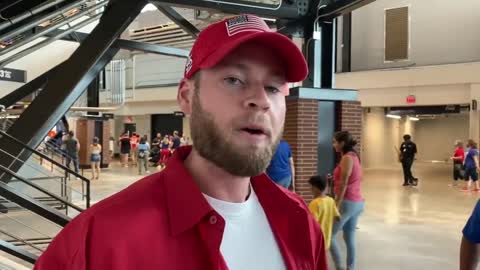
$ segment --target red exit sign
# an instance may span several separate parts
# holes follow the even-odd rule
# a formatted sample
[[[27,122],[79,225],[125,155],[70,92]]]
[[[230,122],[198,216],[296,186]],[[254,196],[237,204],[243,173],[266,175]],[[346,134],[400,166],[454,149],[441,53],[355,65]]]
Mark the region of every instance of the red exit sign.
[[[411,95],[407,96],[406,100],[407,104],[412,104],[416,103],[416,99],[415,95]]]

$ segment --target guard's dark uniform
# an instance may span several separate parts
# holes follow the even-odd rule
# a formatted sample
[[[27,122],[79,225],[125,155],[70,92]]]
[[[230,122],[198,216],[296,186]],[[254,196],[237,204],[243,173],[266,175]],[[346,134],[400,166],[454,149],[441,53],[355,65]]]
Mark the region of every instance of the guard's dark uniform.
[[[405,141],[407,142],[403,142],[400,148],[401,155],[401,159],[404,176],[404,185],[408,185],[411,184],[416,185],[417,183],[417,179],[412,175],[411,168],[412,167],[417,149],[416,144],[411,141]]]

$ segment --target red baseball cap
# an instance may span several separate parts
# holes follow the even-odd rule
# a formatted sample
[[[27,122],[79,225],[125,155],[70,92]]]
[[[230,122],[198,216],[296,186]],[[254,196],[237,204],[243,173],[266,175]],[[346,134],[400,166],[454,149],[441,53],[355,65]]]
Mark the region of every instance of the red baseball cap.
[[[307,64],[303,55],[299,48],[289,38],[270,29],[266,23],[259,17],[248,14],[244,14],[221,21],[213,24],[204,29],[199,35],[193,46],[188,60],[185,67],[184,77],[190,79],[198,70],[211,68],[215,66],[231,52],[246,42],[254,40],[270,48],[277,53],[284,63],[286,71],[286,78],[287,82],[296,82],[303,81],[308,74],[308,69]]]

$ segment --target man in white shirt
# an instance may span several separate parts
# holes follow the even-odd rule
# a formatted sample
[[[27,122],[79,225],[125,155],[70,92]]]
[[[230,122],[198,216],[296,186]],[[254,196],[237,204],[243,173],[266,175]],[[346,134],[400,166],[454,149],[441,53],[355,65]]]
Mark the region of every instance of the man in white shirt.
[[[242,15],[213,24],[201,32],[193,47],[178,92],[177,100],[182,111],[189,116],[193,146],[178,147],[164,170],[137,182],[125,190],[99,203],[76,218],[59,234],[36,264],[36,270],[128,270],[132,269],[245,270],[305,270],[327,270],[324,239],[319,226],[310,214],[303,200],[295,194],[276,185],[264,174],[281,137],[285,120],[286,108],[285,97],[289,92],[288,83],[304,80],[308,72],[304,57],[294,43],[286,37],[272,31],[261,18],[251,15]]]

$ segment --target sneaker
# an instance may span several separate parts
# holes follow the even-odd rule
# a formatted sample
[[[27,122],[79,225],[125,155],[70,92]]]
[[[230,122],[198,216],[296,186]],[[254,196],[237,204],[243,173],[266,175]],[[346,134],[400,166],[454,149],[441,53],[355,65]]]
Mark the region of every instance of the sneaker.
[[[409,186],[409,183],[404,183],[403,186]]]
[[[147,173],[147,174],[151,172],[147,170],[145,173]]]

